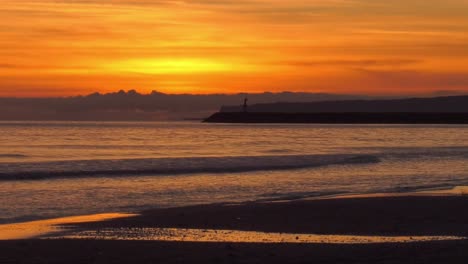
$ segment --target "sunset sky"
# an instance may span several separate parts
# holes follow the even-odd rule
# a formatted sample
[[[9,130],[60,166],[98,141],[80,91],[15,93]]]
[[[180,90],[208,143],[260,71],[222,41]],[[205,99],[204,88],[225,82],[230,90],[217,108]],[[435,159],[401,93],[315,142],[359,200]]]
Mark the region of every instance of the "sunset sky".
[[[155,90],[168,93],[224,93],[278,91],[303,91],[312,92],[378,94],[422,94],[440,91],[468,91],[468,0],[208,0],[0,0],[0,96],[28,97],[33,96],[63,96],[133,89],[145,93]]]

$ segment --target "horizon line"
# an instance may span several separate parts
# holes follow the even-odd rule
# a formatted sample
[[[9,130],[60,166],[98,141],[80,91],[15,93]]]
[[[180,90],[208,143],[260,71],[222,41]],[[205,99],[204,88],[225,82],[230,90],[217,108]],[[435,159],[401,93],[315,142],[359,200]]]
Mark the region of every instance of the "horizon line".
[[[114,95],[118,94],[146,96],[158,95],[173,96],[228,96],[251,95],[263,95],[270,94],[274,95],[289,94],[300,94],[319,95],[342,96],[370,97],[375,98],[405,98],[428,97],[439,97],[462,96],[468,95],[468,91],[448,91],[444,90],[427,93],[390,94],[377,94],[343,93],[316,92],[304,91],[287,91],[287,90],[275,92],[270,91],[256,92],[219,93],[169,93],[161,92],[157,90],[153,90],[147,93],[142,92],[135,89],[124,90],[123,88],[118,90],[109,92],[100,92],[98,91],[86,94],[80,94],[64,96],[27,96],[23,97],[19,96],[0,96],[0,99],[65,99],[85,97],[96,96]]]

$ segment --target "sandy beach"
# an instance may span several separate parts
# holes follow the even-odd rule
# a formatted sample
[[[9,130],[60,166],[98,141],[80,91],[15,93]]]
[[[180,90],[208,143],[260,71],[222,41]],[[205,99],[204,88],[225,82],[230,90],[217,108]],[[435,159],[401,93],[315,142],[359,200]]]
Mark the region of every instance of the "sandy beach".
[[[77,230],[99,232],[106,230],[150,230],[150,228],[164,228],[200,230],[230,230],[287,233],[298,234],[296,239],[300,239],[301,234],[334,235],[382,237],[409,237],[415,241],[407,243],[297,243],[247,243],[242,241],[232,242],[196,242],[196,238],[179,241],[142,241],[126,239],[120,240],[90,239],[67,239],[56,236],[52,239],[35,239],[0,241],[0,263],[309,263],[313,262],[324,263],[464,263],[468,255],[468,241],[463,239],[457,240],[417,242],[418,237],[425,236],[460,237],[468,237],[468,195],[435,195],[434,194],[369,196],[257,203],[227,204],[215,204],[176,208],[148,210],[138,215],[110,220],[78,224],[70,222]]]

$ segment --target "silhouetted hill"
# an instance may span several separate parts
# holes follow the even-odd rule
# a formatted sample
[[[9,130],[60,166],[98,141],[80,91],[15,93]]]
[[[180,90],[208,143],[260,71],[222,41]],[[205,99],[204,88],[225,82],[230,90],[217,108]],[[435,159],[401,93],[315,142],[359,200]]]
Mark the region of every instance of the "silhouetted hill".
[[[238,104],[243,101],[246,95],[245,93],[233,94],[208,94],[204,95],[184,94],[167,94],[154,91],[150,94],[141,94],[132,90],[127,92],[123,91],[105,94],[95,93],[85,96],[54,98],[0,98],[0,120],[72,120],[95,121],[139,121],[197,119],[205,118],[218,110],[221,105],[231,105]],[[369,97],[354,95],[341,95],[318,93],[295,93],[291,92],[273,93],[267,92],[247,95],[252,102],[265,103],[282,101],[299,102],[360,99]]]
[[[338,101],[316,102],[297,102],[293,103],[289,102],[280,103],[256,104],[248,107],[248,112],[285,113],[343,113],[350,112],[373,113],[396,113],[400,112],[413,113],[468,113],[468,96],[449,96],[447,97],[425,98],[393,99],[394,100],[358,100]],[[220,112],[242,112],[241,106],[223,106]]]
[[[363,113],[357,112],[325,113],[287,113],[247,112],[218,112],[203,121],[209,123],[304,123],[327,124],[468,124],[468,113],[441,113],[416,112],[405,113],[407,112],[379,113],[376,112],[372,113],[368,112]]]

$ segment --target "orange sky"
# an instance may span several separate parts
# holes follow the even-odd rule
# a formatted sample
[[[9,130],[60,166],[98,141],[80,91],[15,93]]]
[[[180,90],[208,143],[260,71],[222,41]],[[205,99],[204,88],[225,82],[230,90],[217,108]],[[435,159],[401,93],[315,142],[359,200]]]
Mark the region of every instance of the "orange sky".
[[[86,94],[96,91],[105,92],[121,89],[135,89],[144,93],[154,90],[170,93],[205,93],[220,92],[227,93],[273,91],[299,91],[341,93],[393,94],[418,94],[444,90],[468,92],[468,0],[218,0],[0,0],[0,96],[56,96]]]

